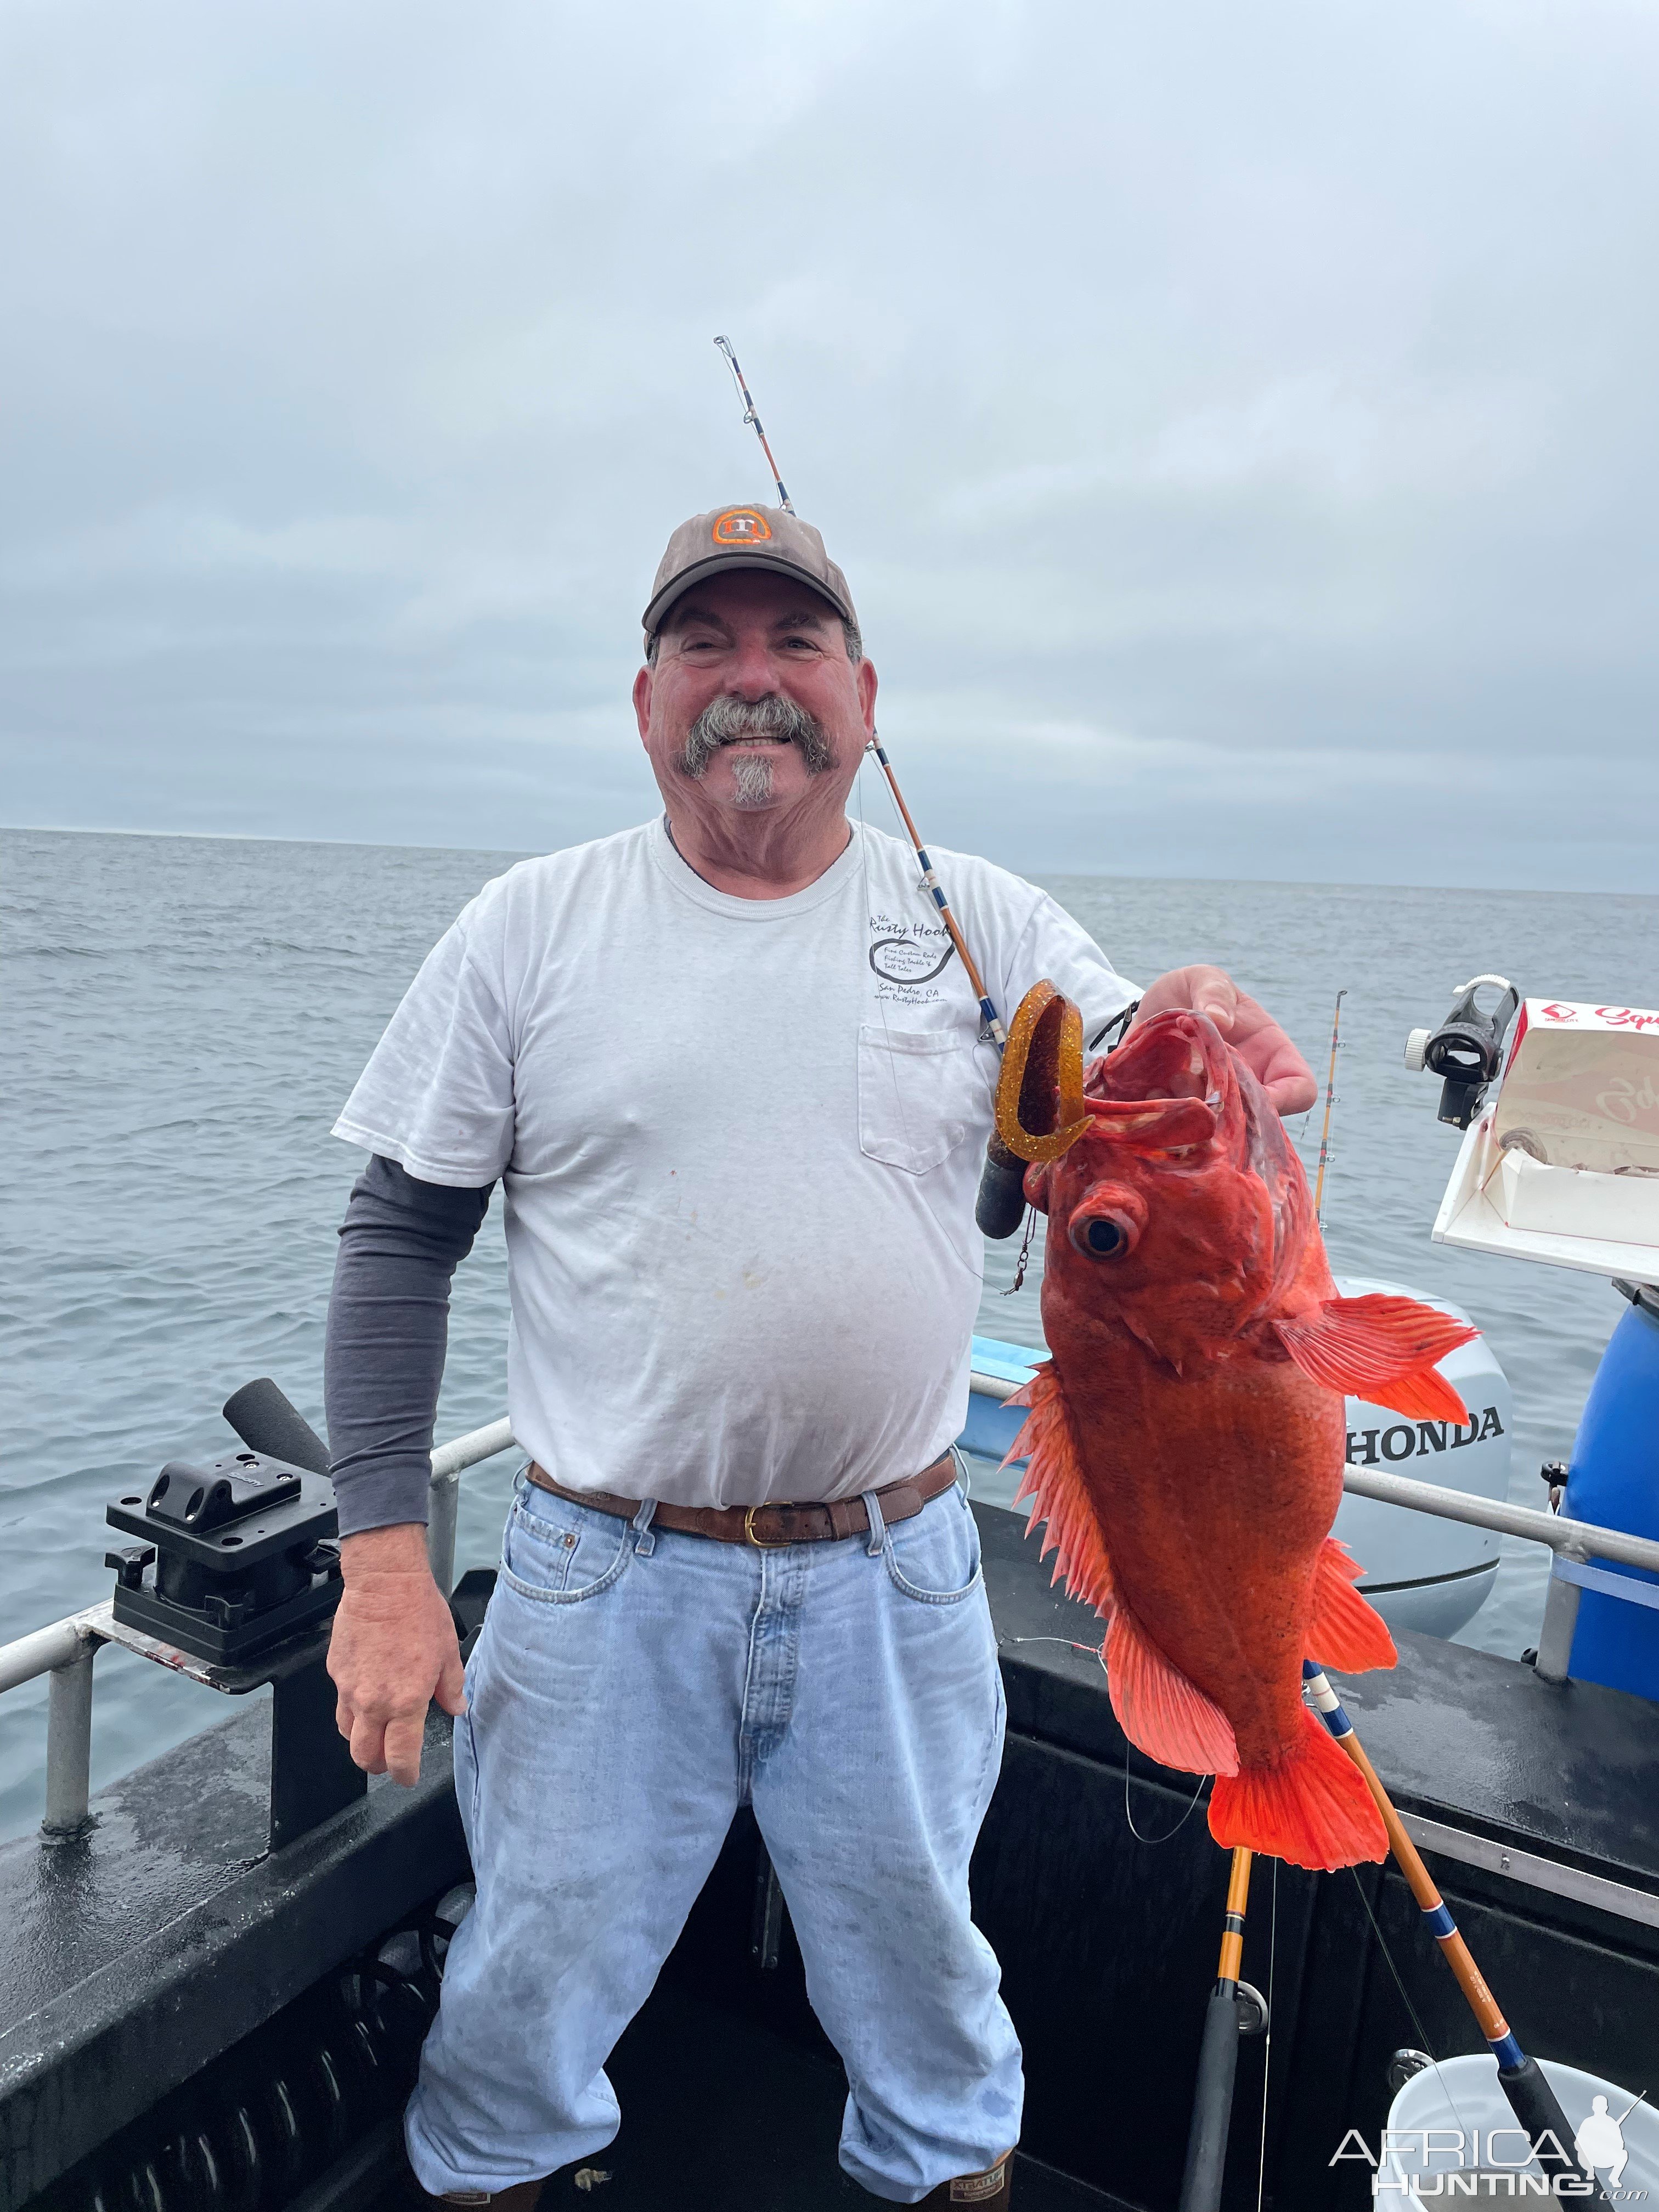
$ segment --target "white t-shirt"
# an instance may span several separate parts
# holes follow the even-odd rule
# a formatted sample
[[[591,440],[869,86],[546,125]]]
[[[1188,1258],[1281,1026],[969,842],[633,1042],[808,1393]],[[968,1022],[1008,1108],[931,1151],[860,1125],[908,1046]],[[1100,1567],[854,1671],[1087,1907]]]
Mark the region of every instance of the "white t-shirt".
[[[699,1505],[836,1498],[896,1480],[933,1462],[963,1428],[983,1251],[972,1212],[992,1113],[996,1053],[980,1039],[976,1002],[906,845],[860,825],[825,875],[790,897],[747,900],[714,890],[682,860],[661,821],[524,863],[485,886],[427,958],[349,1100],[334,1133],[443,1186],[504,1185],[511,1306],[507,1407],[517,1442],[564,1485]],[[935,851],[940,878],[1003,1018],[1044,975],[1081,1005],[1090,1035],[1133,995],[1085,932],[1040,890],[979,859]]]

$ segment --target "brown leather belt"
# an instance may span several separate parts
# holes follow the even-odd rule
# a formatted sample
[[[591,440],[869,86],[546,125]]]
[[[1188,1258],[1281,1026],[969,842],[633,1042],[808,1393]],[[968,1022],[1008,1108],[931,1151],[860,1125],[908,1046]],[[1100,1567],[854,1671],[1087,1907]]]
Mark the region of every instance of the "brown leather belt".
[[[797,1503],[775,1502],[750,1507],[694,1508],[659,1502],[650,1524],[658,1528],[761,1548],[781,1548],[798,1543],[838,1540],[868,1532],[869,1516],[861,1496],[833,1502]],[[875,1492],[884,1522],[897,1522],[913,1517],[957,1480],[955,1460],[949,1452],[925,1470]],[[633,1520],[643,1502],[600,1492],[578,1492],[561,1485],[532,1460],[526,1470],[529,1481],[546,1492],[614,1516]]]

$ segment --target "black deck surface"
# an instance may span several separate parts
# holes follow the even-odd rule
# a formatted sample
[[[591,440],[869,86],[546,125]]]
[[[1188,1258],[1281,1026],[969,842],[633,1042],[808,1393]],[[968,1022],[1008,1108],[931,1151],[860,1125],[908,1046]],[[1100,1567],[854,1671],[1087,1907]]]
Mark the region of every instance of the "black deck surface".
[[[46,1850],[28,1838],[0,1850],[0,2209],[19,2204],[327,1972],[466,1872],[447,1770],[447,1721],[433,1717],[425,1780],[412,1794],[378,1782],[362,1802],[273,1856],[265,1851],[269,1717],[261,1711],[221,1721],[204,1691],[204,1734],[125,1779],[97,1801],[100,1825],[84,1842]],[[1105,1691],[1094,1614],[1053,1592],[1016,1516],[978,1509],[1009,1703],[1009,1756],[975,1868],[975,1907],[1004,1963],[1006,1995],[1028,2051],[1027,2147],[1148,2207],[1166,2197],[1214,1953],[1225,1861],[1207,1838],[1200,1804],[1170,1842],[1142,1845],[1124,1823],[1126,1747]],[[824,2204],[857,2199],[834,2165],[841,2083],[805,2005],[797,1956],[757,1978],[747,1957],[753,1837],[738,1837],[658,1996],[619,2049],[615,2069],[627,2116],[601,2203]],[[1522,1665],[1429,1638],[1404,1636],[1398,1669],[1346,1681],[1343,1693],[1386,1784],[1407,1808],[1659,1893],[1659,1707],[1593,1685],[1547,1686]],[[1274,2104],[1328,2123],[1376,2124],[1387,2051],[1419,2036],[1370,1942],[1361,1889],[1413,1981],[1413,2000],[1440,2051],[1478,2046],[1443,1967],[1395,1877],[1310,1877],[1287,1869],[1276,1885],[1281,2024],[1273,2047]],[[1659,2081],[1659,1934],[1443,1861],[1448,1897],[1523,2039],[1547,2056]],[[1139,1825],[1156,1838],[1174,1826],[1194,1785],[1134,1753],[1127,1759]],[[674,2193],[660,2161],[696,2142],[732,2166],[723,2193],[696,2200]],[[1240,2150],[1254,2172],[1261,2072],[1254,2051],[1241,2058]],[[1268,1890],[1251,1911],[1245,1972],[1266,1982]],[[1311,2136],[1297,2208],[1323,2202],[1324,2157]],[[1024,2212],[1103,2197],[1048,2193],[1036,2178],[1021,2185]],[[683,2009],[701,2003],[722,2027],[711,2035]],[[1129,2144],[1120,2161],[1103,2160],[1107,2140]]]
[[[569,2170],[556,2177],[543,2196],[544,2212],[580,2205],[613,2212],[836,2212],[879,2202],[840,2172],[836,2156],[847,2082],[838,2064],[740,2015],[712,2008],[666,1978],[624,2035],[608,2068],[624,2115],[619,2136],[589,2164],[609,2179],[582,2191]],[[1018,2162],[1016,2197],[1021,2212],[1125,2212],[1117,2200],[1023,2158]],[[399,2178],[378,2200],[384,2212],[393,2212],[418,2201],[407,2181]]]
[[[1590,1683],[1547,1684],[1527,1665],[1425,1635],[1398,1633],[1399,1664],[1391,1671],[1333,1677],[1384,1784],[1402,1808],[1569,1862],[1659,1894],[1659,1709],[1649,1701]],[[1066,1599],[1031,1571],[1037,1538],[1023,1539],[1023,1518],[995,1509],[980,1509],[987,1571],[1008,1689],[1010,1728],[1119,1765],[1126,1754],[1098,1660],[1068,1643],[1099,1644],[1101,1627],[1091,1610]],[[1133,1753],[1135,1771],[1162,1771]]]
[[[380,1779],[358,1804],[275,1856],[267,1851],[270,1709],[237,1713],[124,1778],[94,1801],[99,1826],[82,1841],[47,1847],[27,1838],[0,1850],[0,2207],[17,2203],[420,1902],[469,1872],[449,1772],[447,1719],[434,1714],[422,1784],[407,1793]],[[222,1708],[212,1692],[203,1691],[204,1724]]]

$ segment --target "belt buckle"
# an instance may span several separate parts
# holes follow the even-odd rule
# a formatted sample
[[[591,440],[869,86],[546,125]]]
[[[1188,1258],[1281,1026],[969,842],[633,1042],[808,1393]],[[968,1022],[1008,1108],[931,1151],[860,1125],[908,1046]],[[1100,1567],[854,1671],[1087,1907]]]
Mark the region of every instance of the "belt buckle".
[[[787,1537],[780,1542],[769,1542],[758,1537],[754,1530],[754,1517],[757,1512],[775,1507],[781,1510],[791,1510],[793,1501],[767,1501],[764,1504],[750,1506],[744,1510],[744,1534],[745,1542],[755,1548],[764,1549],[789,1548],[791,1540]]]

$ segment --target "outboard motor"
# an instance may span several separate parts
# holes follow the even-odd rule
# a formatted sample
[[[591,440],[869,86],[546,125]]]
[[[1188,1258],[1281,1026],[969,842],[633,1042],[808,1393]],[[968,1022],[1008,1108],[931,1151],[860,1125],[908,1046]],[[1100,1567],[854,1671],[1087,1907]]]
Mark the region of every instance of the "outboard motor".
[[[1504,1035],[1520,1002],[1516,989],[1506,978],[1482,974],[1458,989],[1449,1013],[1436,1030],[1415,1029],[1407,1035],[1404,1064],[1413,1072],[1428,1071],[1443,1079],[1438,1120],[1459,1129],[1467,1129],[1478,1112],[1486,1088],[1498,1076]],[[1483,988],[1496,988],[1501,995],[1490,1012],[1481,1010],[1477,995]]]

